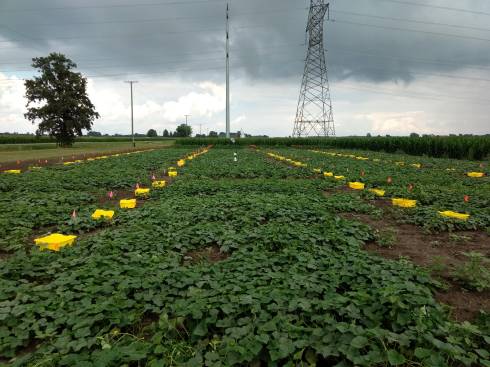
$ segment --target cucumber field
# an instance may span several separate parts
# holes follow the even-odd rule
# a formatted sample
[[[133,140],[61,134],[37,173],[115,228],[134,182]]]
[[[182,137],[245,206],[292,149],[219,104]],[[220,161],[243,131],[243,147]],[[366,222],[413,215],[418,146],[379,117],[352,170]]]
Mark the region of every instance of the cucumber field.
[[[104,156],[47,166],[0,172],[0,366],[115,366],[428,366],[490,366],[490,169],[487,161],[456,160],[369,151],[300,147],[176,145],[162,149]],[[54,234],[70,236],[65,243],[45,239]],[[123,199],[136,207],[121,208]]]

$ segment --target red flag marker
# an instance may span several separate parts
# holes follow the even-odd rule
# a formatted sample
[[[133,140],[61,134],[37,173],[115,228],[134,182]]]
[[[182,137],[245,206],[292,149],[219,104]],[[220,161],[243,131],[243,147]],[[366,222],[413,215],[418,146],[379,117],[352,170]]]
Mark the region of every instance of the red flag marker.
[[[113,199],[114,195],[113,191],[111,191],[108,193],[108,197],[111,199]]]
[[[387,178],[387,183],[390,184],[393,182],[392,177],[391,176]]]
[[[470,196],[469,195],[465,195],[464,198],[464,200],[467,204],[470,200]]]
[[[152,175],[152,180],[155,181],[156,179],[155,175]]]

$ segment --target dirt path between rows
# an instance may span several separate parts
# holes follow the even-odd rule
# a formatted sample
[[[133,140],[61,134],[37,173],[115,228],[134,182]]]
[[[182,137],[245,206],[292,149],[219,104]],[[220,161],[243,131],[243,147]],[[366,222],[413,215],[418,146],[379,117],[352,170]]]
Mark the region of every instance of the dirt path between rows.
[[[11,170],[19,170],[24,171],[29,170],[29,167],[37,166],[38,167],[44,167],[51,166],[64,163],[65,162],[79,160],[84,160],[89,158],[93,158],[101,156],[108,156],[116,154],[120,154],[129,153],[137,151],[149,151],[157,149],[165,149],[169,147],[149,147],[145,148],[129,149],[120,150],[97,152],[93,153],[75,154],[71,154],[68,150],[64,160],[60,157],[51,158],[38,160],[22,160],[10,162],[4,162],[0,163],[0,171]]]
[[[367,244],[365,248],[368,251],[389,259],[398,259],[402,257],[409,259],[416,265],[430,269],[434,278],[439,280],[447,287],[435,293],[436,300],[451,307],[451,316],[458,321],[474,320],[482,310],[490,313],[490,291],[479,292],[469,289],[454,277],[454,269],[466,263],[469,259],[462,253],[477,252],[488,258],[490,257],[490,236],[483,232],[471,232],[437,233],[433,234],[425,233],[423,229],[414,225],[398,223],[390,213],[389,204],[384,200],[376,200],[369,202],[384,211],[383,216],[380,220],[364,214],[344,213],[340,215],[347,219],[360,221],[368,225],[377,231],[379,239],[375,242]]]

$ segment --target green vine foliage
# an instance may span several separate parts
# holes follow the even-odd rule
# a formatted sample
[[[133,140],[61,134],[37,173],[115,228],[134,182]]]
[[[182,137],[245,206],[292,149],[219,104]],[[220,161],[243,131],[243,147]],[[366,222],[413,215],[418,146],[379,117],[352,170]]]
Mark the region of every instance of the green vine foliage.
[[[82,226],[84,232],[75,245],[56,253],[19,249],[3,260],[0,269],[0,354],[8,366],[276,366],[490,366],[488,347],[490,340],[488,317],[484,313],[478,322],[460,324],[450,320],[445,309],[434,300],[435,281],[406,260],[389,261],[363,251],[364,244],[376,236],[368,226],[339,217],[335,212],[348,211],[376,214],[379,210],[350,193],[325,197],[321,192],[340,185],[312,175],[307,169],[289,167],[269,159],[261,151],[238,150],[238,162],[234,161],[232,150],[215,148],[208,153],[188,162],[172,185],[162,191],[153,191],[145,205],[133,211],[120,214],[116,222],[92,230]],[[63,189],[87,195],[85,202],[79,201],[81,208],[90,205],[91,186],[98,194],[114,186],[129,188],[135,181],[144,182],[149,171],[165,168],[185,153],[180,150],[165,150],[66,168],[56,168],[26,174],[26,178],[1,177],[2,195],[54,198],[57,191],[60,198],[71,198]],[[4,215],[0,229],[22,244],[36,227],[50,224],[73,230],[72,223],[56,219],[58,214],[52,205],[32,211],[40,218],[50,215],[50,221],[40,219],[31,226],[25,225],[29,220],[24,211],[17,212],[20,223],[17,227]],[[224,255],[217,261],[206,259],[196,262],[185,262],[190,253],[216,247]],[[52,177],[64,177],[56,187],[51,187]],[[27,178],[39,183],[29,187]],[[81,209],[80,218],[90,213]]]

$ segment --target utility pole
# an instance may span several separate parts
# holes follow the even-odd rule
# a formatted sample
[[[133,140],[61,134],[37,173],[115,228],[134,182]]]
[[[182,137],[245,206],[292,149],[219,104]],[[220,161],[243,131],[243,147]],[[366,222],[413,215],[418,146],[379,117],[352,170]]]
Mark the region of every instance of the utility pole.
[[[132,81],[127,81],[124,83],[128,83],[130,84],[131,100],[131,127],[132,143],[134,149],[135,147],[134,128],[134,116],[133,97],[133,84],[134,84],[138,83],[138,81],[134,81],[130,80]]]
[[[230,82],[229,78],[230,68],[229,43],[230,38],[229,35],[229,3],[227,3],[226,18],[226,138],[230,139]]]
[[[186,124],[185,122],[186,126],[188,126],[188,118],[192,116],[193,115],[184,115],[186,120]]]
[[[324,46],[324,20],[326,15],[329,20],[329,3],[325,3],[325,0],[310,0],[310,7],[308,23],[306,30],[308,34],[308,51],[305,65],[303,78],[294,126],[293,137],[308,137],[315,136],[324,137],[335,136],[335,129],[329,85],[327,73],[327,67]]]

